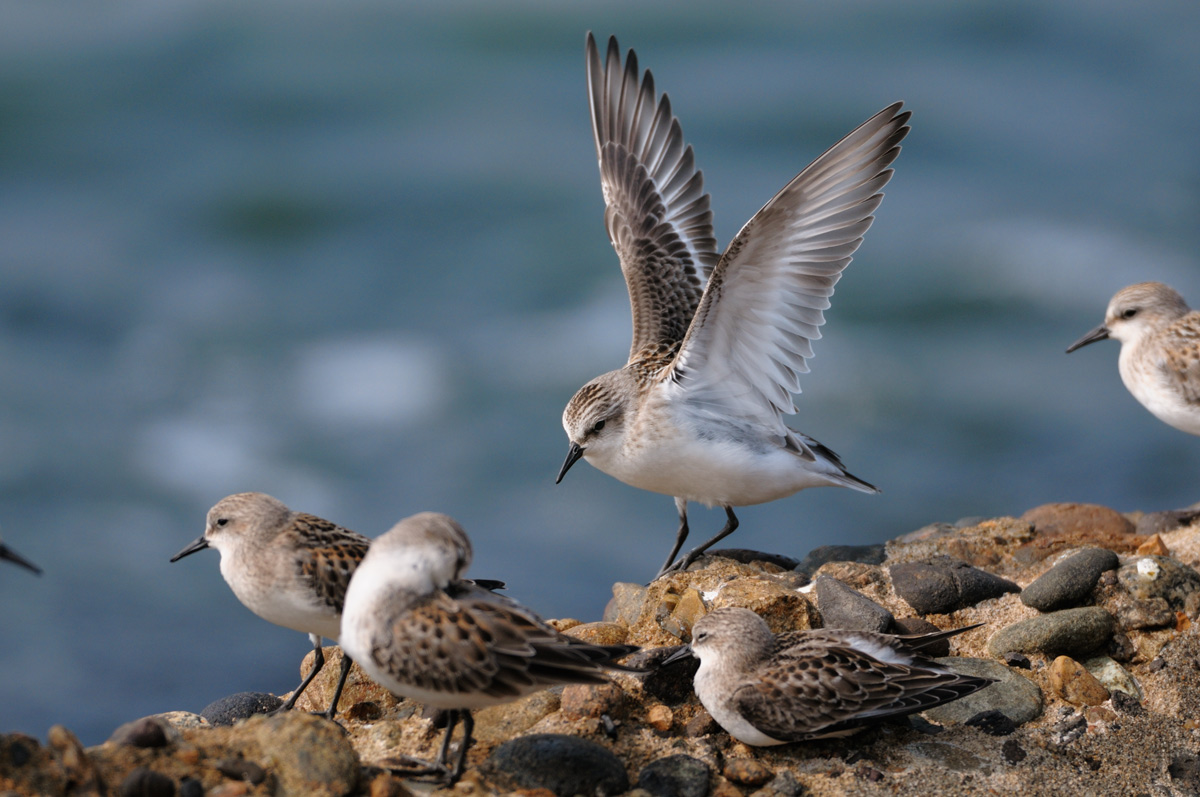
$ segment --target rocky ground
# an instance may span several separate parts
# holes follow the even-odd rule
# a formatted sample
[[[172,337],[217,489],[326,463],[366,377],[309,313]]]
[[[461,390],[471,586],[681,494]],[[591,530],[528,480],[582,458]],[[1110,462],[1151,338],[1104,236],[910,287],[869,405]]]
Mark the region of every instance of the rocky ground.
[[[734,741],[713,722],[691,692],[694,661],[680,661],[644,677],[617,675],[608,686],[570,686],[476,713],[476,741],[457,795],[515,792],[537,796],[633,793],[666,797],[792,797],[796,795],[895,794],[1200,795],[1200,524],[1183,512],[1125,516],[1103,507],[1060,503],[1031,510],[1022,517],[933,525],[882,545],[820,548],[801,562],[741,550],[700,561],[690,570],[645,586],[618,583],[602,622],[554,621],[563,632],[594,642],[640,644],[639,661],[649,667],[666,656],[661,649],[686,643],[694,620],[717,606],[746,606],[760,613],[776,631],[828,626],[905,632],[983,624],[953,639],[944,659],[957,669],[996,678],[997,683],[963,700],[844,739],[754,749]],[[355,668],[341,704],[340,726],[299,710],[284,715],[243,717],[279,704],[273,695],[237,695],[194,715],[175,711],[122,725],[103,745],[84,749],[66,728],[53,727],[45,744],[21,734],[0,736],[0,794],[71,795],[368,795],[379,797],[439,790],[431,783],[391,775],[386,768],[402,754],[432,759],[440,739],[439,716],[376,687]],[[297,707],[323,710],[332,691],[340,653],[329,647],[326,667]]]

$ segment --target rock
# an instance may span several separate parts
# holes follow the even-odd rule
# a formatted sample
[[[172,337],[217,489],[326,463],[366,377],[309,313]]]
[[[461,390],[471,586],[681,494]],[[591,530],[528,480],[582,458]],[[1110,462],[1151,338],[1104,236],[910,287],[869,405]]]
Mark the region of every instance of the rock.
[[[485,769],[510,781],[518,787],[530,789],[546,788],[560,797],[571,797],[578,794],[601,797],[623,793],[629,790],[628,776],[623,763],[612,752],[598,744],[578,737],[556,734],[532,734],[507,741],[495,748],[487,759]]]
[[[752,793],[752,797],[801,797],[808,793],[792,772],[785,769],[779,772],[774,778],[761,789]]]
[[[661,732],[669,731],[673,723],[674,715],[671,709],[665,705],[661,704],[654,704],[647,709],[646,718],[647,724]]]
[[[927,759],[942,768],[962,772],[974,772],[980,769],[984,763],[980,758],[960,746],[938,741],[918,741],[904,747],[918,757]]]
[[[628,627],[618,623],[606,622],[591,622],[575,626],[564,633],[569,636],[582,641],[598,645],[617,645],[624,644],[628,637]]]
[[[1140,700],[1142,694],[1141,690],[1133,676],[1111,658],[1106,656],[1098,656],[1086,660],[1081,664],[1111,693],[1123,693]]]
[[[936,556],[924,561],[901,563],[888,568],[895,592],[919,614],[948,613],[1009,592],[1017,592],[1021,589],[1014,583],[947,556]]]
[[[966,720],[965,725],[976,728],[992,736],[1004,736],[1012,734],[1018,728],[1014,721],[1001,711],[994,709],[979,713]]]
[[[720,727],[707,711],[701,708],[692,719],[687,722],[685,726],[685,735],[692,738],[709,735],[721,731]]]
[[[810,574],[814,573],[824,564],[835,561],[845,561],[876,565],[880,565],[886,560],[886,548],[883,543],[867,545],[825,545],[812,549],[804,559],[794,569]]]
[[[855,590],[828,576],[818,576],[815,581],[815,586],[818,605],[825,627],[876,632],[884,632],[888,630],[894,619],[891,612]]]
[[[1011,652],[1061,654],[1073,655],[1090,652],[1104,645],[1112,635],[1114,628],[1114,617],[1101,607],[1082,607],[1063,610],[1023,620],[1002,629],[992,636],[988,643],[988,651],[996,657]]]
[[[961,724],[981,713],[997,710],[1002,712],[1018,726],[1039,717],[1042,712],[1042,693],[1037,684],[998,662],[992,660],[963,657],[946,657],[935,660],[957,673],[992,678],[998,681],[981,690],[924,712],[925,717],[931,721],[946,725]]]
[[[650,674],[641,678],[643,692],[671,706],[677,705],[693,695],[693,678],[699,667],[699,660],[692,655],[663,666],[661,662],[684,646],[676,646],[643,649],[629,658],[626,663],[631,666],[650,670]]]
[[[205,797],[204,787],[201,782],[191,777],[185,777],[180,780],[178,792],[178,797]]]
[[[698,619],[706,614],[708,610],[698,590],[690,587],[681,592],[676,598],[667,615],[659,619],[659,624],[662,628],[673,636],[684,641],[691,641],[691,630],[694,624]]]
[[[707,551],[707,556],[727,558],[744,564],[751,565],[762,563],[787,571],[796,570],[799,560],[781,554],[764,552],[747,549],[733,548],[724,548]]]
[[[172,739],[176,734],[171,731],[182,731],[202,727],[210,727],[210,723],[201,715],[185,711],[173,711],[150,715],[163,724],[167,731],[168,740]]]
[[[1169,556],[1170,552],[1159,534],[1157,532],[1135,549],[1137,554],[1143,556],[1153,555],[1164,556]]]
[[[167,776],[143,767],[137,767],[126,776],[121,783],[118,790],[120,797],[175,797],[176,792],[174,780]]]
[[[214,766],[220,773],[228,778],[254,785],[261,784],[266,778],[266,771],[257,763],[240,757],[222,759],[216,762]]]
[[[54,748],[42,747],[35,738],[19,733],[0,735],[0,788],[19,790],[19,794],[52,795],[65,794],[67,786],[66,773],[54,754]]]
[[[164,747],[168,744],[167,731],[164,723],[154,717],[147,717],[120,725],[110,736],[106,742],[144,748],[155,748]]]
[[[614,583],[612,590],[613,596],[606,607],[603,614],[603,620],[607,622],[616,622],[628,626],[634,625],[640,616],[647,592],[647,587],[639,584],[624,582]]]
[[[1027,754],[1020,744],[1014,740],[1007,740],[1002,747],[1002,754],[1008,764],[1013,765],[1018,764],[1026,758]]]
[[[350,668],[344,689],[339,700],[338,715],[355,710],[358,705],[374,703],[375,709],[381,713],[397,705],[400,701],[387,690],[377,684],[355,663]],[[322,651],[326,663],[317,676],[297,701],[295,709],[299,711],[320,713],[327,710],[332,700],[339,675],[343,653],[338,646],[325,646]],[[310,651],[301,663],[300,672],[304,675],[310,671],[315,660],[315,652]],[[358,713],[373,713],[372,708],[360,709]]]
[[[72,795],[99,795],[104,793],[103,785],[94,763],[90,759],[75,735],[63,726],[55,725],[50,728],[48,734],[48,744],[58,757],[67,780],[72,786]]]
[[[1044,612],[1077,604],[1089,595],[1103,572],[1119,567],[1119,558],[1111,551],[1099,548],[1088,548],[1066,557],[1040,576],[1021,592],[1020,599],[1026,605]]]
[[[475,726],[474,735],[477,741],[487,744],[496,744],[516,736],[530,729],[543,718],[559,710],[561,702],[560,694],[554,690],[543,690],[514,701],[484,708],[474,712]]]
[[[1200,757],[1189,751],[1184,751],[1175,754],[1167,768],[1168,774],[1172,782],[1179,791],[1186,794],[1200,794]]]
[[[710,604],[713,609],[731,606],[748,608],[761,615],[774,633],[811,629],[816,623],[816,613],[805,596],[774,581],[762,579],[739,578],[723,583]]]
[[[611,682],[602,684],[573,684],[565,686],[562,692],[560,712],[569,720],[578,720],[588,717],[595,718],[605,715],[616,717],[622,713],[626,702],[625,692],[616,684]]]
[[[256,692],[241,692],[217,700],[211,703],[200,712],[201,716],[212,725],[231,725],[239,720],[246,719],[256,714],[266,714],[282,706],[283,701],[273,694]]]
[[[1137,601],[1163,600],[1170,609],[1185,612],[1190,618],[1200,613],[1200,573],[1174,559],[1162,556],[1147,556],[1120,567],[1117,574],[1120,585]]]
[[[1001,657],[1008,666],[1021,669],[1030,670],[1032,665],[1028,657],[1021,653],[1015,652],[1007,652]]]
[[[722,772],[723,776],[734,783],[746,786],[760,786],[772,780],[776,774],[771,768],[759,760],[750,758],[737,757],[726,759]]]
[[[1050,687],[1056,695],[1075,705],[1097,706],[1109,699],[1109,691],[1080,664],[1067,656],[1059,656],[1050,665],[1048,673]]]
[[[1086,718],[1081,714],[1071,714],[1051,727],[1051,743],[1059,748],[1069,745],[1084,735],[1087,729]]]
[[[239,730],[259,747],[264,757],[260,760],[274,775],[277,784],[273,793],[278,797],[342,797],[353,791],[357,785],[359,770],[358,756],[346,734],[339,725],[303,712],[292,711],[277,715],[249,720]]]
[[[1122,714],[1133,716],[1140,716],[1145,714],[1145,709],[1139,699],[1131,694],[1118,690],[1110,690],[1113,707]]]
[[[710,770],[707,764],[691,756],[679,754],[658,759],[643,767],[638,776],[637,788],[643,790],[656,797],[704,797],[708,794]]]
[[[1083,713],[1085,718],[1089,726],[1089,730],[1093,726],[1105,726],[1110,725],[1118,719],[1117,714],[1112,710],[1102,705],[1097,705],[1086,708]]]
[[[1060,550],[1066,547],[1098,546],[1121,552],[1132,551],[1142,540],[1135,534],[1135,526],[1121,514],[1105,506],[1075,503],[1052,503],[1033,508],[1024,513],[1021,518],[1033,524],[1037,535],[1033,545],[1048,551]]]

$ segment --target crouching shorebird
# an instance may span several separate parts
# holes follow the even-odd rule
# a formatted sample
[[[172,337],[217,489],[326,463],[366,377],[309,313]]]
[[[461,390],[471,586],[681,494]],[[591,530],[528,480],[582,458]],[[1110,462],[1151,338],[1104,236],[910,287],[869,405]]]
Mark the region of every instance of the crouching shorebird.
[[[957,674],[920,653],[921,648],[978,626],[972,626],[922,635],[898,636],[868,632],[822,629],[774,635],[762,618],[747,608],[721,608],[701,618],[694,626],[692,644],[664,660],[663,664],[693,654],[702,662],[693,680],[696,694],[715,721],[736,739],[752,746],[770,746],[805,740],[848,735],[875,721],[926,710],[975,692],[992,683],[992,679]]]
[[[1128,286],[1117,292],[1109,302],[1103,323],[1067,348],[1067,354],[1093,342],[1112,338],[1122,343],[1118,363],[1122,381],[1130,393],[1157,418],[1178,429],[1194,435],[1200,435],[1200,313],[1191,310],[1181,296],[1173,288],[1158,282],[1145,282]]]
[[[323,667],[322,637],[338,643],[343,604],[352,573],[363,559],[369,547],[370,539],[314,515],[294,512],[277,499],[262,493],[251,492],[232,495],[221,500],[208,512],[205,533],[170,559],[171,563],[205,548],[215,548],[220,554],[220,571],[239,601],[258,616],[277,625],[309,634],[315,653],[314,666],[279,711],[289,710]],[[343,654],[339,678],[325,717],[333,719],[352,661]]]
[[[445,735],[435,763],[419,762],[405,774],[438,774],[453,784],[463,772],[473,727],[471,710],[504,703],[556,684],[604,683],[603,668],[640,672],[614,662],[639,649],[632,645],[593,645],[562,635],[528,609],[462,578],[472,559],[472,547],[463,529],[447,515],[427,512],[407,517],[375,541],[350,582],[342,618],[341,645],[372,678],[396,695],[450,711]],[[465,732],[453,768],[446,765],[453,730],[460,720]]]
[[[570,399],[562,418],[571,445],[556,482],[581,458],[629,485],[675,497],[680,522],[675,543],[659,575],[669,570],[688,535],[687,502],[724,507],[728,521],[719,533],[681,558],[679,570],[738,527],[733,507],[769,502],[813,486],[840,486],[874,494],[876,487],[848,473],[835,453],[812,438],[785,426],[782,415],[796,413],[791,394],[800,392],[799,374],[805,373],[835,285],[872,222],[910,117],[897,102],[876,114],[810,164],[747,222],[721,255],[716,249],[708,194],[665,94],[658,100],[649,71],[640,80],[636,57],[630,50],[623,69],[617,42],[610,38],[604,67],[591,34],[585,52],[591,115],[606,208],[605,223],[626,281],[632,308],[633,338],[627,365],[589,381]]]

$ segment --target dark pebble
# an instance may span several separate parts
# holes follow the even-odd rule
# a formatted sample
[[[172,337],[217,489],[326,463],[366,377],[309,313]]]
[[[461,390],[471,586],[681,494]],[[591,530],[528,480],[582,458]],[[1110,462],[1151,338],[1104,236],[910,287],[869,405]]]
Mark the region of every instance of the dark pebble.
[[[556,734],[533,734],[506,741],[494,749],[487,760],[486,768],[506,776],[523,789],[547,788],[560,797],[570,797],[577,794],[605,796],[623,793],[629,790],[628,776],[622,761],[606,748],[596,743],[578,737]]]
[[[977,604],[981,601],[997,597],[1009,592],[1019,592],[1020,588],[1014,583],[947,556],[937,556],[925,561],[904,563],[892,566],[889,572],[895,592],[919,614],[946,613]]]
[[[1118,662],[1126,663],[1132,661],[1138,652],[1131,639],[1125,634],[1118,631],[1114,633],[1107,646],[1107,652],[1109,656]]]
[[[144,767],[138,767],[131,771],[121,783],[118,792],[121,797],[174,797],[176,792],[174,781],[168,776],[155,772]]]
[[[242,692],[222,698],[206,706],[200,713],[212,725],[231,725],[238,721],[254,715],[268,713],[282,706],[283,701],[270,693]]]
[[[1200,793],[1200,761],[1194,753],[1184,752],[1175,755],[1167,769],[1169,776],[1178,790],[1188,794],[1195,794]]]
[[[625,663],[631,667],[651,670],[650,674],[642,678],[642,690],[667,705],[672,706],[682,703],[693,695],[693,678],[699,667],[699,660],[692,655],[662,667],[662,661],[684,646],[668,646],[657,648],[645,649],[627,659]]]
[[[1028,657],[1021,653],[1009,651],[1003,655],[1003,660],[1009,666],[1029,670],[1031,669],[1031,663]]]
[[[153,717],[147,717],[120,725],[109,737],[108,742],[142,748],[157,748],[166,746],[168,742],[164,726],[161,721]]]
[[[179,797],[204,797],[204,789],[201,782],[190,777],[185,777],[180,781],[178,792]]]
[[[1116,569],[1120,564],[1117,555],[1111,551],[1100,548],[1087,548],[1064,559],[1045,572],[1021,592],[1020,599],[1026,605],[1044,612],[1075,605],[1081,602],[1090,595],[1102,573]]]
[[[1139,700],[1132,695],[1120,690],[1113,690],[1111,694],[1111,699],[1114,709],[1123,714],[1134,716],[1145,714],[1145,709]]]
[[[773,797],[800,797],[808,792],[796,778],[794,774],[787,770],[782,770],[775,777],[762,788],[759,793],[765,792]]]
[[[911,728],[916,731],[925,735],[939,735],[945,731],[945,727],[930,722],[918,714],[911,714],[907,718]]]
[[[1009,739],[1003,744],[1001,752],[1004,757],[1006,762],[1010,765],[1014,765],[1019,763],[1027,757],[1027,753],[1016,740]]]
[[[796,570],[799,560],[784,555],[739,548],[740,549],[718,549],[707,551],[706,555],[731,559],[746,565],[757,561],[775,565],[785,570]]]
[[[826,545],[817,547],[810,551],[804,560],[799,563],[796,569],[808,573],[813,573],[826,563],[833,561],[845,561],[873,565],[882,564],[886,558],[885,545],[881,543],[869,545]]]
[[[1155,673],[1166,667],[1166,661],[1161,657],[1157,657],[1147,665],[1147,670],[1151,673]]]
[[[1018,728],[1015,722],[1000,710],[989,710],[978,713],[967,720],[964,724],[976,728],[992,736],[1005,736],[1010,735]]]
[[[709,789],[710,768],[703,762],[690,756],[680,754],[658,759],[645,766],[638,775],[637,788],[645,790],[655,797],[706,797]]]
[[[0,737],[0,748],[6,756],[9,764],[14,768],[23,767],[32,757],[38,745],[34,739],[28,739],[28,746],[24,740],[11,737],[6,738]],[[4,759],[0,759],[1,765]],[[29,749],[32,745],[34,750]],[[7,741],[7,745],[2,744]],[[5,768],[0,765],[0,769]]]
[[[721,730],[720,727],[707,711],[700,710],[692,719],[688,721],[685,727],[685,735],[689,737],[697,737],[710,735]]]
[[[1113,616],[1102,607],[1082,607],[1062,610],[1022,620],[999,630],[988,640],[988,648],[992,655],[1001,656],[1010,652],[1061,654],[1072,656],[1088,653],[1104,646],[1113,634],[1115,622]]]
[[[1191,524],[1197,518],[1197,511],[1193,509],[1182,510],[1150,512],[1141,516],[1136,525],[1137,534],[1148,535],[1169,532],[1182,526]]]
[[[852,588],[829,576],[818,576],[815,580],[817,603],[825,627],[885,633],[891,626],[894,619],[889,611]]]
[[[216,769],[230,779],[244,781],[254,785],[261,783],[265,780],[266,774],[262,767],[255,763],[241,758],[232,758],[218,761],[215,765]]]
[[[872,767],[866,766],[857,770],[856,774],[860,777],[872,783],[878,783],[884,778],[884,774],[880,771]]]

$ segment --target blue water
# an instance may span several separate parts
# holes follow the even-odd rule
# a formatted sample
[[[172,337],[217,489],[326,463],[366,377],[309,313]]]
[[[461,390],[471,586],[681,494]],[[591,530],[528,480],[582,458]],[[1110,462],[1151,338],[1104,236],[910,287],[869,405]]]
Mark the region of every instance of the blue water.
[[[195,709],[236,690],[290,690],[308,641],[251,616],[224,586],[212,551],[169,566],[167,559],[202,531],[206,509],[227,493],[258,489],[372,536],[416,510],[443,510],[461,519],[476,543],[476,575],[507,579],[511,594],[548,615],[597,619],[615,580],[647,580],[664,556],[676,523],[671,499],[631,489],[583,464],[553,486],[567,443],[558,421],[564,403],[586,379],[623,363],[629,336],[628,300],[606,234],[584,93],[583,34],[618,35],[669,93],[708,182],[721,242],[813,157],[881,107],[903,98],[916,115],[885,204],[839,288],[793,423],[840,453],[853,472],[883,488],[882,496],[820,489],[745,511],[734,544],[798,555],[827,542],[871,542],[959,516],[1015,514],[1047,501],[1099,501],[1122,510],[1173,508],[1199,500],[1200,442],[1154,420],[1119,385],[1115,343],[1063,355],[1065,346],[1098,323],[1111,293],[1134,280],[1163,279],[1199,304],[1200,130],[1200,5],[1020,2],[674,3],[184,1],[83,4],[40,0],[0,8],[0,532],[46,574],[1,568],[0,730],[44,735],[57,722],[96,744],[121,722],[160,710]],[[712,533],[724,516],[694,508],[695,534]]]

